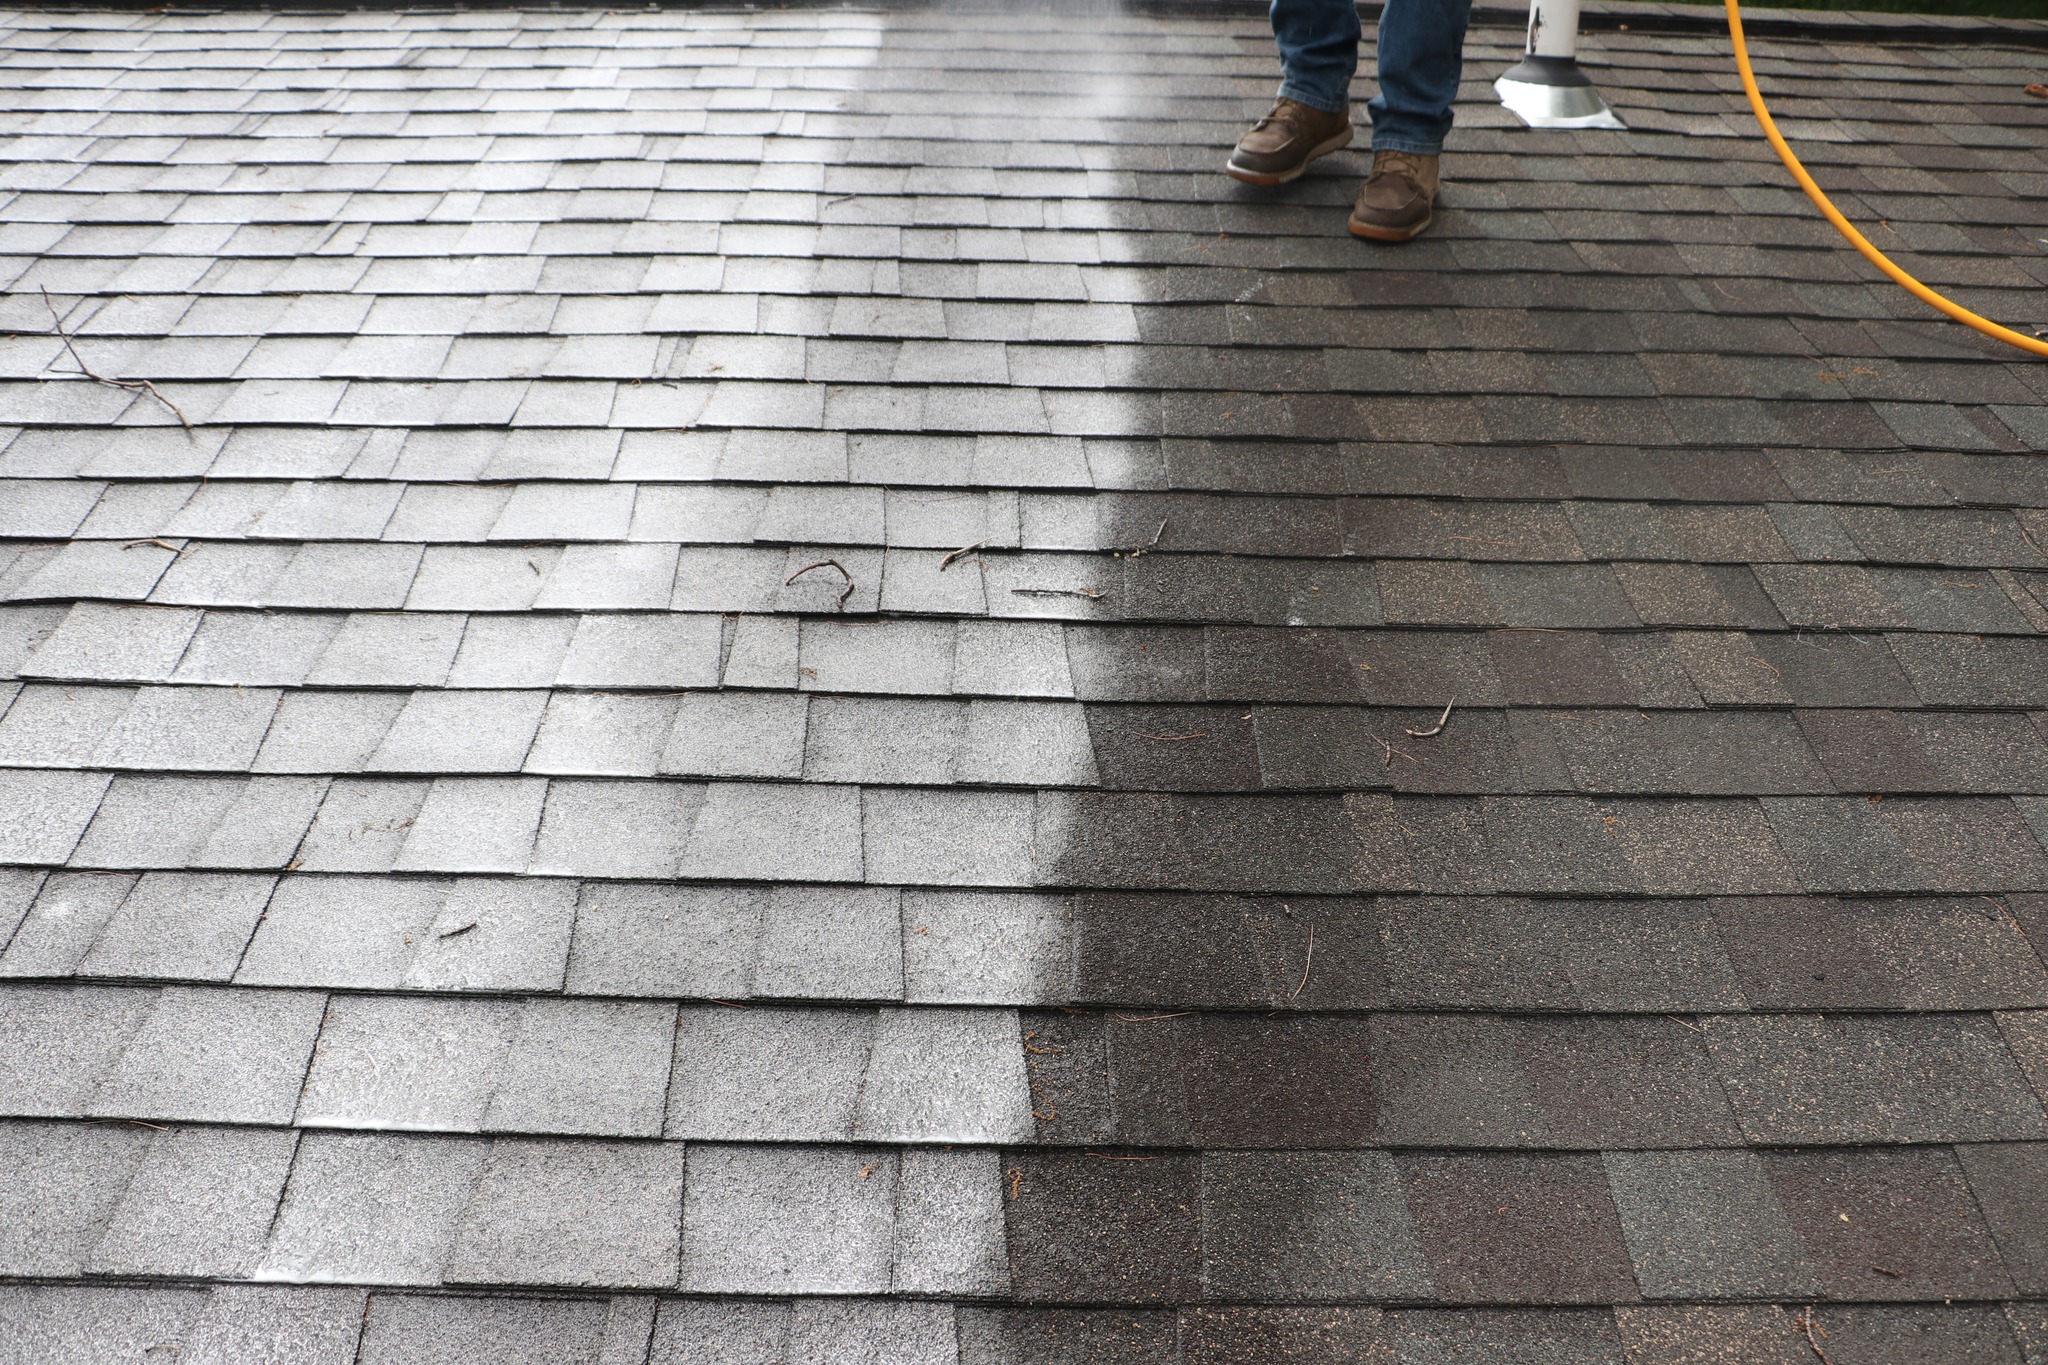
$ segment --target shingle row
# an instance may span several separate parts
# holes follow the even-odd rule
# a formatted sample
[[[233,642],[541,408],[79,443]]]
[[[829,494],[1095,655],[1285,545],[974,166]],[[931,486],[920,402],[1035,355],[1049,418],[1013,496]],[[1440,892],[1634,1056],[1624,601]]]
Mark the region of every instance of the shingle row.
[[[1623,561],[1638,575],[1657,563],[1755,565],[1781,610],[1800,599],[1798,561],[1927,564],[1932,570],[1843,568],[1828,582],[1849,607],[1891,617],[1868,624],[1902,626],[1915,600],[1984,576],[1954,569],[2048,569],[2048,559],[2028,544],[2029,515],[2010,509],[1872,507],[1863,505],[1444,500],[1370,496],[1283,499],[1245,494],[1018,493],[816,484],[632,483],[417,484],[345,480],[102,483],[66,479],[0,479],[0,534],[26,539],[145,539],[429,543],[823,544],[951,551],[963,547],[1090,552],[1152,550],[1296,557],[1550,562]],[[2030,517],[2048,535],[2048,512]]]
[[[22,767],[324,775],[368,774],[751,777],[866,784],[1073,786],[1161,791],[1368,790],[1469,794],[1580,792],[1644,795],[2041,794],[2048,791],[2048,713],[1857,710],[1504,710],[1466,706],[1452,731],[1440,708],[1146,706],[996,699],[965,701],[714,690],[656,695],[526,690],[306,691],[210,686],[101,687],[29,683],[0,705],[0,764]],[[1418,740],[1441,717],[1446,730]]]
[[[63,1365],[106,1358],[139,1342],[176,1349],[183,1365],[497,1365],[516,1360],[576,1361],[600,1365],[717,1365],[750,1360],[880,1360],[909,1365],[1018,1365],[1022,1362],[1088,1362],[1093,1365],[1424,1365],[1453,1352],[1489,1351],[1509,1359],[1586,1361],[1609,1365],[1669,1365],[1675,1361],[1742,1361],[1746,1365],[1807,1365],[1807,1335],[1823,1342],[1837,1365],[1883,1365],[1908,1340],[1934,1360],[2017,1361],[2048,1325],[2048,1309],[2038,1303],[1877,1305],[1850,1304],[1634,1305],[1608,1309],[1447,1309],[1352,1306],[1149,1309],[996,1308],[847,1297],[735,1302],[629,1295],[600,1298],[231,1286],[130,1288],[17,1285],[0,1288],[0,1345],[24,1365]]]
[[[9,1167],[22,1175],[6,1192],[10,1232],[0,1243],[0,1261],[12,1274],[194,1276],[308,1283],[523,1284],[631,1288],[681,1287],[711,1293],[906,1293],[979,1297],[1002,1290],[1003,1249],[997,1154],[989,1150],[721,1146],[685,1143],[482,1139],[306,1133],[264,1128],[144,1127],[17,1122],[0,1125]]]
[[[2048,887],[2048,799],[2036,797],[1785,797],[1706,799],[1483,796],[1087,793],[522,777],[429,779],[112,776],[104,772],[0,769],[0,859],[98,869],[301,869],[320,872],[521,873],[555,876],[821,881],[968,886],[1063,886],[1326,894],[1365,891],[1638,895],[2037,891]]]
[[[2048,1005],[2040,943],[2048,942],[2048,900],[2039,894],[1863,899],[1818,895],[1689,901],[1399,897],[1297,901],[1192,895],[904,891],[898,889],[690,887],[530,878],[412,878],[211,873],[53,873],[0,870],[0,975],[16,978],[134,979],[419,992],[495,991],[667,999],[802,1000],[1256,1010],[1403,1009],[1718,1013],[1747,1010],[2010,1010]]]
[[[1378,1302],[1609,1304],[1643,1300],[1993,1298],[2042,1293],[2048,1266],[2039,1230],[2041,1148],[2027,1145],[1523,1155],[1399,1152],[1161,1154],[1055,1153],[372,1136],[193,1127],[148,1129],[14,1122],[0,1128],[14,1170],[0,1264],[21,1275],[248,1275],[293,1282],[549,1285],[614,1289],[682,1288],[704,1293],[1011,1295],[1027,1303]],[[1560,1236],[1577,1250],[1569,1261],[1552,1254]]]

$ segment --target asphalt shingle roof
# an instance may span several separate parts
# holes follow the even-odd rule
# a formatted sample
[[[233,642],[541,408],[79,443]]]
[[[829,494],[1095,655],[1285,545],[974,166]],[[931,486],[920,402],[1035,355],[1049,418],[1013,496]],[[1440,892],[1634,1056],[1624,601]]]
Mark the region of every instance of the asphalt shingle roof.
[[[1271,196],[1232,186],[1219,160],[1274,80],[1256,15],[898,11],[9,12],[0,72],[0,1358],[16,1363],[767,1365],[1337,1365],[1341,1362],[2021,1362],[2048,1356],[2048,369],[1943,321],[1868,272],[1784,182],[1699,11],[1646,4],[1595,11],[1584,50],[1628,132],[1531,132],[1494,106],[1487,84],[1520,50],[1513,15],[1480,13],[1438,227],[1397,251],[1343,235],[1357,151]],[[2040,25],[1759,16],[1758,66],[1787,132],[1850,216],[1927,281],[2018,327],[2042,321]],[[89,365],[155,393],[76,376],[42,291]]]

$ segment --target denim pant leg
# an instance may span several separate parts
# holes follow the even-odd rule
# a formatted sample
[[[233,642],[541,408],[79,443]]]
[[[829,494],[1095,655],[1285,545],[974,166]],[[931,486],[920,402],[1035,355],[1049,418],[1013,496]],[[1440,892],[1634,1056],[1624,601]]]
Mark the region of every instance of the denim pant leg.
[[[1372,149],[1438,154],[1453,121],[1451,106],[1457,94],[1462,66],[1462,50],[1472,0],[1386,0],[1378,34],[1378,94],[1368,103],[1373,125]]]
[[[1279,96],[1329,113],[1347,108],[1349,84],[1356,68],[1362,30],[1353,0],[1271,0],[1270,17],[1284,72]]]

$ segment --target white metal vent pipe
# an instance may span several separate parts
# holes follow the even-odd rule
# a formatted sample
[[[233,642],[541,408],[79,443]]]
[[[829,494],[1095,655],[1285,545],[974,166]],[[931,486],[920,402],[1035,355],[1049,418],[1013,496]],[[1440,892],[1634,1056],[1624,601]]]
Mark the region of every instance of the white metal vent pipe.
[[[1531,0],[1524,58],[1494,83],[1503,104],[1527,125],[1542,128],[1623,128],[1576,62],[1580,0]]]

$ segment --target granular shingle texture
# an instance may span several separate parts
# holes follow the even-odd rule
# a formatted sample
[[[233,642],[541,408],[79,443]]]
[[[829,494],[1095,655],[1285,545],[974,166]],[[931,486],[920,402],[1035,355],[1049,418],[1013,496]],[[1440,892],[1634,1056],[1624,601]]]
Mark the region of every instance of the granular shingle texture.
[[[7,1365],[1563,1365],[2023,1365],[2048,1346],[2048,373],[1879,281],[1798,196],[1754,128],[1711,9],[1592,0],[1581,51],[1628,130],[1526,130],[1489,91],[1525,41],[1522,6],[1477,7],[1437,224],[1397,249],[1343,231],[1366,140],[1270,193],[1222,177],[1224,150],[1271,99],[1271,36],[1248,5],[1009,5],[985,6],[24,10],[0,22],[0,1360]],[[1887,253],[1970,308],[2027,329],[2042,321],[2040,22],[1758,12],[1750,34],[1765,89],[1816,176]]]

